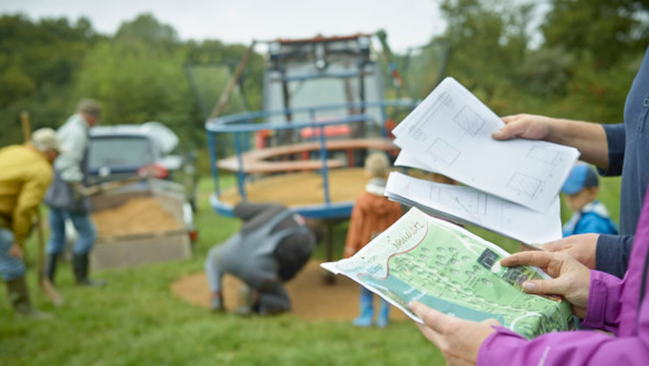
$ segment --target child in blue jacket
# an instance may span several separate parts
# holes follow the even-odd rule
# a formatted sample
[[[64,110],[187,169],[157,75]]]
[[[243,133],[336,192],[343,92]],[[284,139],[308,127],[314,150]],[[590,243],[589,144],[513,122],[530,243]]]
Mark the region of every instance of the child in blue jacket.
[[[566,200],[570,210],[574,213],[570,220],[563,226],[563,237],[578,234],[592,233],[607,234],[618,234],[617,226],[612,220],[605,206],[600,202],[596,198],[599,188],[599,180],[597,174],[592,167],[584,163],[579,163],[574,166],[561,190],[566,196]]]

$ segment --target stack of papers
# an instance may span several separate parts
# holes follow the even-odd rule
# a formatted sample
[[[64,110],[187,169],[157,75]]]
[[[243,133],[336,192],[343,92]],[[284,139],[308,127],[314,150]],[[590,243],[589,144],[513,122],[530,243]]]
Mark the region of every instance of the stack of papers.
[[[495,141],[491,134],[504,126],[504,122],[469,91],[451,77],[444,80],[419,106],[405,118],[393,132],[396,137],[395,142],[402,150],[394,165],[411,167],[444,175],[467,186],[446,185],[417,179],[398,173],[392,173],[389,178],[386,194],[390,199],[460,223],[472,224],[520,241],[525,244],[541,244],[561,238],[561,229],[559,191],[580,154],[577,149],[544,141],[517,139],[506,141]]]

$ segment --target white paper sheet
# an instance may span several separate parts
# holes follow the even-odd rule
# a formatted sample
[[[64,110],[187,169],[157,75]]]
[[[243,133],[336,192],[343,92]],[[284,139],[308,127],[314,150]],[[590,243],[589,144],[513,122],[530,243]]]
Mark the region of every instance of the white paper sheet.
[[[394,163],[394,166],[398,166],[414,168],[421,170],[428,171],[434,173],[439,173],[429,166],[421,162],[414,153],[406,149],[402,149],[399,153]]]
[[[504,126],[502,120],[465,88],[452,78],[447,78],[392,131],[397,136],[395,144],[417,156],[420,161],[429,168],[467,185],[541,212],[546,212],[556,199],[559,191],[579,155],[578,149],[547,142],[518,139],[506,141],[495,141],[490,134]]]
[[[391,199],[410,206],[415,206],[430,214],[447,218],[458,223],[472,224],[527,244],[539,245],[561,238],[560,202],[557,195],[549,210],[544,214],[489,194],[474,189],[470,187],[441,184],[430,181],[414,178],[398,172],[392,172],[389,177],[386,188],[386,196]]]

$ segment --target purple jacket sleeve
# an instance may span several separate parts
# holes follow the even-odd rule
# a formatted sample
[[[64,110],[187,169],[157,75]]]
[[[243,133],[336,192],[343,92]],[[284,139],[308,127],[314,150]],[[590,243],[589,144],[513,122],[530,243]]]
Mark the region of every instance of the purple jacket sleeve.
[[[549,333],[528,341],[516,333],[501,327],[497,327],[497,331],[488,337],[483,343],[479,351],[477,365],[481,366],[502,365],[542,365],[546,366],[557,365],[646,365],[649,355],[649,336],[646,330],[635,337],[617,338],[602,332],[590,331],[580,331]]]
[[[616,277],[596,270],[592,270],[591,275],[588,304],[587,305],[587,313],[581,325],[586,328],[603,330],[617,334],[617,330],[619,323],[619,319],[621,308],[620,297],[621,299],[622,280]]]
[[[514,332],[502,327],[495,327],[496,331],[484,341],[479,351],[477,365],[586,365],[644,365],[649,357],[649,324],[645,324],[635,337],[618,338],[601,332],[585,330],[549,333],[529,341]],[[597,271],[592,271],[587,316],[581,325],[616,332],[620,310],[620,296],[622,281],[616,277]]]

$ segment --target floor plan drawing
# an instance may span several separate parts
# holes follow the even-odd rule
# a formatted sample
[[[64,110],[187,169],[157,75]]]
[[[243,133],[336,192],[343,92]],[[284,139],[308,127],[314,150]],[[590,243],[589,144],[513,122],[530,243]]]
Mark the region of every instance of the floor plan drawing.
[[[457,203],[465,212],[476,220],[476,222],[480,222],[482,217],[487,216],[487,194],[483,192],[473,190],[471,191],[453,189],[453,186],[448,187],[438,186],[440,187],[431,186],[430,194],[431,200],[444,201],[451,204]]]
[[[474,188],[541,212],[549,210],[579,153],[577,149],[544,141],[521,139],[498,141],[492,138],[492,133],[504,126],[504,122],[468,90],[452,78],[445,78],[417,108],[401,122],[393,132],[396,137],[395,142],[401,149],[422,160],[422,164],[428,170],[442,174]]]
[[[560,157],[561,153],[555,149],[548,147],[535,146],[530,149],[528,156],[529,158],[537,160],[544,162],[548,164],[555,164]]]
[[[561,235],[560,202],[558,197],[547,212],[541,213],[490,194],[470,187],[437,183],[423,179],[409,176],[399,172],[392,172],[389,176],[386,188],[386,196],[390,199],[408,206],[414,206],[427,213],[437,217],[442,217],[457,223],[475,225],[527,244],[541,244],[560,239]]]
[[[464,106],[456,115],[453,120],[469,134],[472,136],[475,136],[483,126],[485,123],[484,119],[483,119],[468,106]]]
[[[443,92],[433,101],[431,106],[429,109],[422,111],[421,115],[417,114],[412,114],[415,120],[408,129],[408,134],[412,137],[419,140],[426,140],[428,133],[427,135],[429,121],[437,115],[441,107],[445,107],[449,110],[453,109],[455,105],[452,96],[448,93]]]
[[[524,174],[515,173],[512,177],[507,186],[507,187],[512,189],[516,191],[529,197],[534,197],[540,186],[542,182],[538,179]]]
[[[441,162],[449,166],[459,157],[461,152],[443,139],[437,138],[426,152],[436,158]]]

